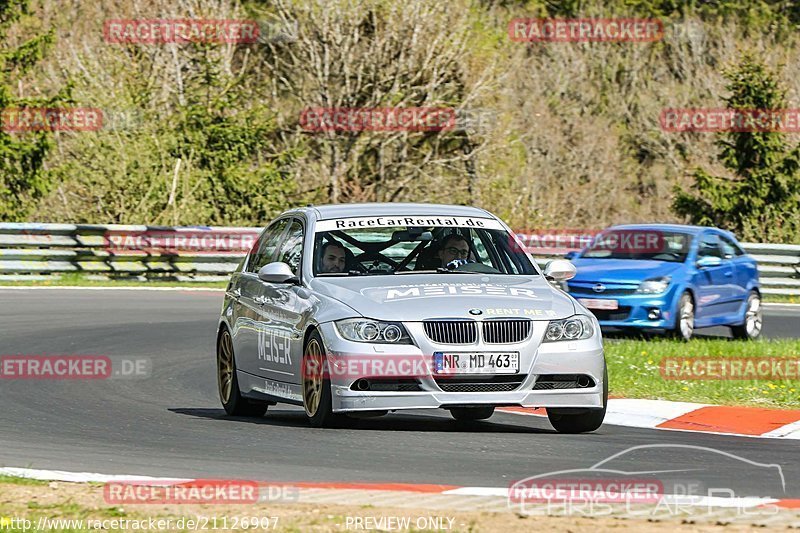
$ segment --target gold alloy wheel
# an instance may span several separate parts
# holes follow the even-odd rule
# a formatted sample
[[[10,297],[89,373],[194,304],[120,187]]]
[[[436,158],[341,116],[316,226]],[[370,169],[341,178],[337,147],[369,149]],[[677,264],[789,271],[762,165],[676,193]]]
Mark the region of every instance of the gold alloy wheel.
[[[309,417],[313,417],[317,412],[321,401],[323,390],[323,360],[322,351],[319,343],[316,339],[312,339],[306,347],[303,365],[304,369],[303,382],[303,403],[306,413]]]
[[[221,399],[226,405],[230,400],[233,383],[233,351],[231,337],[229,332],[225,329],[220,338],[217,358],[218,368],[218,386]]]

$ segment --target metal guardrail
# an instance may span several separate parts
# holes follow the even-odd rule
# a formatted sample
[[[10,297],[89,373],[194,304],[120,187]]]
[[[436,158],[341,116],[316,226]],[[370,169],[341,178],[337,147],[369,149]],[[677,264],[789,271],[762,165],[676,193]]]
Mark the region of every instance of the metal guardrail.
[[[763,294],[774,294],[800,296],[800,245],[792,245],[757,243],[741,243],[745,250],[758,261],[758,267]]]
[[[121,279],[147,281],[155,280],[174,281],[225,281],[257,238],[262,228],[232,227],[173,227],[126,225],[95,225],[0,223],[0,281],[46,280],[60,277],[64,274],[79,273],[92,280]]]
[[[89,279],[104,280],[110,279],[188,281],[225,281],[257,238],[262,228],[242,227],[180,227],[120,225],[0,223],[0,281],[47,280],[71,273],[80,273]],[[742,243],[747,252],[758,261],[763,293],[800,296],[800,245]],[[540,265],[554,257],[558,257],[575,248],[547,249],[527,248]]]

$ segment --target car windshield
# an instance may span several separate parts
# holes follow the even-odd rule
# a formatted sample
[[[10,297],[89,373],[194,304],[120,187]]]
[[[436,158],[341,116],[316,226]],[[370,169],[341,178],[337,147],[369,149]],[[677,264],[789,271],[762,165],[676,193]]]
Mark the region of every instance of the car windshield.
[[[681,263],[685,261],[690,249],[693,237],[691,234],[686,233],[653,229],[617,229],[603,232],[597,235],[589,246],[580,257],[584,258],[607,259],[651,260]]]
[[[418,226],[395,225],[382,227],[349,227],[325,231],[332,225],[323,220],[315,236],[314,273],[321,276],[421,274],[433,273],[476,274],[539,275],[530,260],[514,236],[506,231],[495,219],[476,219],[483,220],[484,228],[428,225]],[[441,216],[439,220],[449,220]]]

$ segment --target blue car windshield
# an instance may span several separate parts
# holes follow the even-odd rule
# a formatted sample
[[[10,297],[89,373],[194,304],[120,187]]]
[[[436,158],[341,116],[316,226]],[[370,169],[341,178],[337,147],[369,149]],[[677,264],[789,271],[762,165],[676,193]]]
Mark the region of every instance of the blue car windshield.
[[[692,243],[693,235],[686,233],[653,229],[618,229],[603,232],[597,235],[587,249],[581,254],[581,258],[607,259],[651,260],[681,263],[686,260]]]

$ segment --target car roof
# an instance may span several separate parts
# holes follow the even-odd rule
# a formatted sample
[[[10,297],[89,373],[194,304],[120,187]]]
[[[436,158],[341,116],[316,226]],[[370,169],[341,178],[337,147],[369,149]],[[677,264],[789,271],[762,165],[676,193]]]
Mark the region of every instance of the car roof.
[[[476,207],[426,203],[353,203],[349,204],[333,204],[314,206],[298,209],[302,211],[314,211],[318,220],[324,220],[340,218],[375,216],[420,215],[431,215],[494,218],[489,212]]]
[[[618,229],[631,230],[635,229],[644,230],[653,230],[668,231],[681,232],[695,235],[705,230],[711,230],[724,231],[717,228],[705,226],[700,226],[676,224],[625,224],[612,226],[606,229]]]

